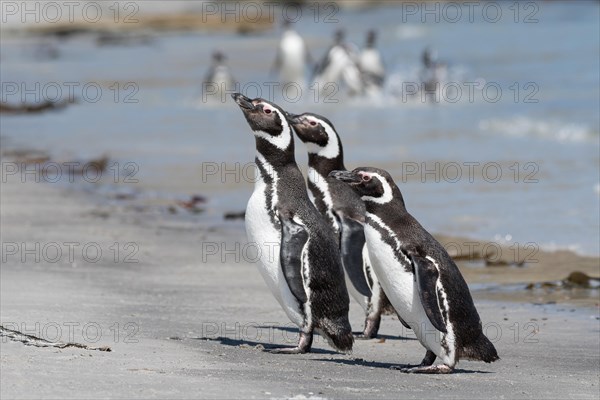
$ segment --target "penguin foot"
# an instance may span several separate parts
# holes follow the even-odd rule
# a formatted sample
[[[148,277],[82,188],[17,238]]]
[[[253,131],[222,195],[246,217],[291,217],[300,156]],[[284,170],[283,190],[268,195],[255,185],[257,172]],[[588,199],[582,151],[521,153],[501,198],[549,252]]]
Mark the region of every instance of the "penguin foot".
[[[299,342],[297,347],[291,348],[285,348],[265,349],[265,351],[274,354],[304,354],[310,352],[312,346],[313,338],[312,330],[310,333],[300,332]]]
[[[283,348],[269,349],[265,349],[265,351],[270,353],[273,354],[304,354],[309,352],[299,347],[295,347],[293,348]]]
[[[415,367],[407,368],[401,368],[401,372],[407,373],[430,374],[450,374],[454,369],[444,364],[439,365],[422,366],[420,365]]]
[[[378,331],[380,326],[381,316],[377,315],[376,317],[372,318],[367,318],[365,321],[365,327],[363,333],[357,336],[357,339],[364,339],[362,340],[372,339],[377,337]]]
[[[429,350],[427,350],[426,354],[421,363],[419,366],[422,367],[426,366],[430,366],[434,363],[437,356],[436,355],[436,354]]]
[[[436,366],[432,365],[437,357],[436,354],[429,350],[427,350],[426,354],[423,359],[421,363],[417,366],[413,367],[398,367],[394,366],[390,368],[406,373],[420,373],[439,374],[448,373],[452,372],[452,368],[444,364]]]

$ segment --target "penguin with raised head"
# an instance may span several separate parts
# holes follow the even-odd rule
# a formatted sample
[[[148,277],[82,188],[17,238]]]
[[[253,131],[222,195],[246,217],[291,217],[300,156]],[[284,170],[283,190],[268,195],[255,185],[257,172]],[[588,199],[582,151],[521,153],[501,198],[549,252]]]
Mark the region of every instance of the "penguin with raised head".
[[[329,92],[329,88],[331,84],[338,84],[342,82],[346,85],[349,95],[355,95],[362,94],[364,90],[364,84],[358,62],[357,52],[354,45],[345,42],[345,32],[339,28],[334,35],[334,43],[326,52],[320,63],[318,63],[315,69],[315,82],[318,86],[318,90],[324,94]]]
[[[283,85],[292,84],[296,84],[303,88],[306,84],[305,80],[306,72],[306,67],[311,59],[305,42],[301,36],[292,28],[290,21],[286,19],[283,24],[284,30],[277,51],[276,59],[272,71],[279,74],[280,83]]]
[[[363,80],[364,80],[367,92],[378,90],[382,89],[385,78],[385,69],[381,55],[375,44],[376,44],[377,35],[374,30],[370,30],[367,34],[366,44],[360,55],[359,66],[363,74]]]
[[[254,191],[248,203],[245,216],[248,239],[259,247],[261,256],[259,269],[269,288],[288,316],[301,329],[298,347],[274,351],[281,353],[304,353],[310,351],[315,330],[322,334],[334,348],[346,352],[352,350],[353,336],[348,318],[349,301],[340,254],[331,228],[309,200],[303,176],[295,161],[293,135],[285,111],[276,105],[263,99],[250,99],[238,93],[232,95],[245,117],[255,137],[257,154],[255,161],[259,172]]]
[[[205,98],[210,98],[215,101],[224,102],[226,97],[224,95],[235,89],[236,81],[233,77],[229,68],[226,63],[226,58],[225,54],[219,51],[215,51],[212,55],[212,63],[203,81],[203,90]]]
[[[400,190],[386,171],[370,167],[360,167],[351,171],[334,171],[329,175],[348,184],[365,201],[366,215],[365,236],[372,264],[384,290],[399,316],[412,328],[421,344],[428,350],[420,365],[403,369],[404,372],[419,373],[450,373],[461,358],[489,362],[499,360],[495,347],[483,333],[481,321],[466,283],[457,267],[442,245],[438,242],[408,213]],[[433,365],[436,358],[440,358],[441,364]]]
[[[365,219],[365,206],[359,195],[354,192],[349,186],[329,176],[332,170],[345,170],[342,143],[332,123],[326,118],[316,114],[305,113],[300,115],[290,115],[289,120],[300,140],[305,143],[308,151],[308,181],[309,193],[316,207],[329,221],[339,242],[342,260],[348,283],[348,288],[351,295],[364,309],[366,315],[364,331],[361,337],[367,339],[376,337],[380,326],[381,316],[384,312],[394,312],[371,266],[367,252],[363,227]]]

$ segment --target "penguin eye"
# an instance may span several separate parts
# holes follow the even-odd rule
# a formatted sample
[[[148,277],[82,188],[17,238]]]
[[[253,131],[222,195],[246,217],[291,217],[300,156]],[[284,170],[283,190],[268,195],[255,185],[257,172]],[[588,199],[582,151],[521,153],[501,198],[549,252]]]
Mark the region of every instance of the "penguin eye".
[[[317,124],[317,122],[315,121],[311,121],[309,122],[311,126],[316,126]]]
[[[369,182],[371,180],[371,176],[367,175],[362,175],[362,181],[365,182]]]
[[[264,112],[267,114],[270,114],[272,112],[271,109],[267,109],[269,108],[265,109],[264,108]]]

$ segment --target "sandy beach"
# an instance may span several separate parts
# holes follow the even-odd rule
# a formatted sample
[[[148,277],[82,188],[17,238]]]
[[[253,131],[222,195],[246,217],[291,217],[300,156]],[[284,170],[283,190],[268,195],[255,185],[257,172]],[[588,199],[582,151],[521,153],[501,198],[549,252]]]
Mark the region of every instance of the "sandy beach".
[[[232,221],[230,225],[208,226],[189,222],[167,215],[154,215],[112,205],[80,191],[48,184],[24,183],[17,179],[6,179],[1,192],[3,259],[1,274],[1,309],[3,332],[1,347],[2,398],[193,398],[428,398],[433,397],[466,398],[575,398],[597,398],[600,365],[598,308],[589,302],[578,306],[565,302],[545,304],[526,301],[490,301],[484,290],[473,292],[486,331],[498,349],[501,360],[493,364],[461,362],[455,374],[448,376],[418,376],[404,374],[391,368],[420,362],[424,348],[390,315],[383,320],[380,340],[356,341],[353,354],[337,354],[318,336],[313,354],[288,356],[264,353],[261,349],[295,342],[297,333],[268,291],[251,260],[242,251],[245,240],[241,221]],[[53,342],[73,342],[92,347],[109,347],[111,351],[49,347],[44,341],[30,340],[26,346],[19,337],[7,338],[7,328]],[[358,304],[351,303],[351,322],[356,332],[362,328],[362,314]],[[208,256],[207,242],[230,250]],[[8,248],[8,243],[19,246],[17,253]],[[470,284],[477,279],[465,274]]]
[[[0,184],[0,399],[180,398],[235,399],[478,399],[600,399],[600,110],[599,2],[440,2],[352,1],[278,5],[272,14],[251,18],[254,2],[170,1],[65,2],[62,7],[75,3],[75,20],[53,19],[56,3],[32,1],[2,3],[0,134],[1,179]],[[274,355],[263,350],[297,343],[298,333],[267,287],[256,267],[262,255],[246,237],[243,213],[256,181],[255,142],[247,123],[229,93],[266,98],[293,114],[311,112],[329,118],[343,143],[344,164],[350,169],[370,165],[388,170],[402,192],[408,211],[446,247],[467,282],[487,334],[501,357],[496,363],[461,361],[450,375],[409,375],[397,370],[420,363],[426,350],[395,316],[384,315],[378,339],[356,340],[351,354],[335,353],[323,338],[316,335],[311,354]],[[363,94],[351,95],[346,81],[333,82],[335,93],[323,93],[313,72],[325,65],[340,30],[347,34],[336,54],[350,56],[343,69],[356,72],[356,55],[378,49],[386,75],[375,91],[362,71]],[[312,60],[297,78],[298,96],[288,93],[276,72],[290,7],[299,13],[293,27],[310,56]],[[213,98],[208,95],[212,71],[227,71],[233,87]],[[349,321],[357,334],[363,330],[364,311],[351,299]],[[307,148],[296,139],[296,161],[307,173]],[[376,29],[377,42],[365,41]]]

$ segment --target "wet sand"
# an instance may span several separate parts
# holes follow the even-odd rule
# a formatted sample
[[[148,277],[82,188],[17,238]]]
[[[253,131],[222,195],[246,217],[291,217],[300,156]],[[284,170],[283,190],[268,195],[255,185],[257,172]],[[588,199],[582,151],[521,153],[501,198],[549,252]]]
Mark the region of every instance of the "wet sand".
[[[494,364],[461,362],[455,374],[448,376],[419,376],[403,374],[389,367],[419,363],[425,352],[412,335],[390,316],[382,322],[382,340],[357,341],[352,355],[334,353],[322,339],[317,337],[313,354],[287,356],[264,353],[262,347],[294,343],[297,335],[252,264],[241,257],[236,261],[236,242],[242,250],[245,242],[241,220],[213,226],[167,214],[146,213],[112,204],[79,191],[48,184],[24,183],[10,179],[2,184],[1,203],[3,258],[1,273],[1,318],[2,326],[55,342],[75,342],[95,347],[110,346],[111,352],[74,348],[38,347],[1,337],[2,398],[92,398],[105,397],[134,398],[366,398],[479,398],[483,395],[492,398],[597,398],[600,365],[598,309],[591,304],[576,306],[568,304],[533,304],[508,295],[500,301],[489,301],[484,290],[473,293],[488,335],[493,338],[502,359]],[[507,282],[562,278],[570,268],[592,271],[585,260],[560,269],[560,256],[547,255],[555,262],[519,270],[524,273],[516,278],[517,267],[462,268],[469,283],[497,281]],[[355,331],[362,329],[361,309],[352,302],[350,319]],[[230,250],[223,263],[220,254],[207,256],[206,242]],[[63,249],[63,256],[53,261],[52,243]],[[6,244],[21,246],[16,254],[8,255]],[[67,255],[65,243],[74,243],[73,260]],[[97,260],[92,248],[100,248],[104,255]],[[82,256],[82,247],[88,245],[87,259]],[[26,255],[23,246],[35,251]],[[112,251],[116,242],[121,252]],[[36,253],[34,243],[41,243]]]

